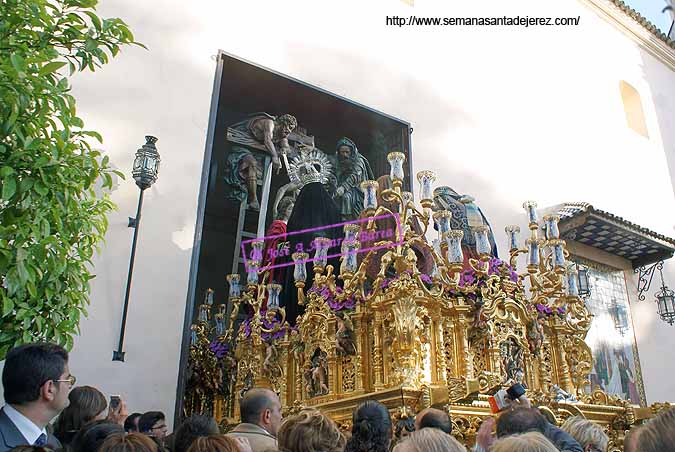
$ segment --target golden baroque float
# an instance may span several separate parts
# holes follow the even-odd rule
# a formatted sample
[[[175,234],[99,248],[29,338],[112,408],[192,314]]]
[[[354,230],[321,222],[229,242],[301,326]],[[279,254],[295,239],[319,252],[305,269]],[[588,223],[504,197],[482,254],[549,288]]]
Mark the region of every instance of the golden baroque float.
[[[474,249],[465,247],[464,231],[450,228],[451,212],[434,199],[442,194],[431,189],[436,176],[428,170],[416,174],[420,188],[419,205],[414,203],[412,193],[402,191],[404,154],[395,152],[388,155],[392,168],[386,185],[373,181],[363,182],[364,208],[360,219],[343,225],[344,237],[338,244],[323,236],[313,241],[314,255],[299,251],[291,255],[295,288],[268,282],[269,269],[262,265],[263,239],[253,242],[253,258],[248,261],[245,285],[237,274],[228,275],[230,314],[225,303],[210,320],[214,294],[209,290],[193,327],[185,414],[209,411],[226,424],[238,419],[238,399],[248,388],[263,386],[276,390],[286,410],[293,411],[305,406],[319,407],[348,429],[353,409],[364,399],[378,399],[396,413],[410,412],[432,405],[444,405],[451,412],[456,437],[471,445],[482,419],[490,413],[486,395],[519,381],[527,386],[530,399],[554,422],[560,423],[569,415],[581,415],[605,425],[611,439],[610,450],[621,450],[625,429],[667,406],[640,408],[598,391],[587,394],[593,357],[584,340],[592,319],[578,293],[576,272],[567,261],[568,253],[558,231],[558,217],[548,214],[540,225],[534,201],[524,203],[530,230],[522,248],[519,243],[519,227],[505,227],[511,248],[506,262],[493,256],[488,224],[472,224]],[[286,319],[286,308],[278,306],[281,290],[294,290],[304,311],[297,319]],[[340,246],[340,268],[329,263],[327,249]],[[313,272],[313,284],[306,288],[308,264]],[[391,227],[394,234],[377,233]],[[519,256],[527,265],[518,269]],[[470,196],[461,202],[473,206]]]

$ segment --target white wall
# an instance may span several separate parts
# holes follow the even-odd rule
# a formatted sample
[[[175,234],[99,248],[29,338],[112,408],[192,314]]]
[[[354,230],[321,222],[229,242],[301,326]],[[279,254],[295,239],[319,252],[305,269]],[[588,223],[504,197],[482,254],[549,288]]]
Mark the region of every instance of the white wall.
[[[129,174],[134,152],[146,133],[157,135],[162,161],[160,179],[145,200],[128,321],[125,364],[109,360],[117,342],[132,233],[126,226],[126,217],[134,215],[138,191],[131,180],[122,181],[114,196],[120,210],[112,216],[106,245],[96,262],[90,317],[82,323],[82,335],[75,343],[71,366],[79,381],[128,398],[130,410],[162,409],[172,418],[197,199],[215,65],[212,57],[219,48],[413,123],[414,170],[430,168],[438,172],[439,182],[474,196],[497,232],[510,223],[524,223],[522,201],[535,198],[541,207],[578,199],[674,237],[675,203],[665,152],[672,158],[675,141],[675,74],[577,0],[498,2],[416,0],[414,8],[396,0],[293,1],[275,2],[258,0],[234,1],[103,0],[100,13],[124,18],[149,50],[127,49],[101,72],[77,78],[74,91],[85,123],[105,136],[105,149],[119,168]],[[675,330],[656,319],[654,306],[646,303],[633,308],[649,402],[671,398],[675,383],[662,375],[674,374],[675,363],[664,362],[661,351],[675,344]],[[537,28],[507,27],[386,27],[386,15],[447,17],[521,15],[581,18],[581,26]],[[622,78],[636,87],[643,97],[651,140],[646,140],[627,129],[618,89]],[[675,285],[675,265],[668,263],[668,279]],[[505,249],[505,238],[498,232],[501,249]]]

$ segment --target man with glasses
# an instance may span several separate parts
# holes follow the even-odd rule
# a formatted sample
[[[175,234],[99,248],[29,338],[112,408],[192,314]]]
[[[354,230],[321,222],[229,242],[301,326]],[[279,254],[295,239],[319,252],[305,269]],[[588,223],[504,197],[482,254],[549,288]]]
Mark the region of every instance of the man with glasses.
[[[46,446],[56,450],[61,448],[61,444],[46,428],[50,421],[60,413],[69,403],[68,395],[77,380],[69,372],[67,351],[58,345],[47,343],[34,343],[16,347],[8,352],[2,374],[2,380],[6,404],[0,411],[0,452],[6,452],[17,446],[24,445]]]
[[[164,441],[167,434],[168,427],[167,426],[164,413],[157,411],[151,411],[143,414],[139,419],[138,423],[139,431],[153,438],[157,444],[161,451],[164,447]]]

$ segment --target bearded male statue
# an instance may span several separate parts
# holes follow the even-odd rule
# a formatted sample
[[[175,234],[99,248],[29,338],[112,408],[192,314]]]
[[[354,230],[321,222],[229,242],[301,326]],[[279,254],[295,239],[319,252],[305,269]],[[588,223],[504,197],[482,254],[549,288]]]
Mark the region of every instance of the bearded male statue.
[[[363,208],[363,193],[360,187],[361,182],[374,179],[374,175],[367,159],[359,153],[355,143],[348,138],[344,137],[338,141],[336,148],[337,170],[336,172],[337,184],[337,188],[333,197],[339,208],[341,217],[344,222],[358,218]]]

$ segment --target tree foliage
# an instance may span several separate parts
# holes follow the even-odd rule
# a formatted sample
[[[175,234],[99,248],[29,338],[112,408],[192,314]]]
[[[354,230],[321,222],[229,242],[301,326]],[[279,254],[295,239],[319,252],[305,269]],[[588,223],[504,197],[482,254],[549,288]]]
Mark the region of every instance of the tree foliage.
[[[50,340],[71,348],[74,334],[79,334],[79,320],[89,302],[92,258],[103,238],[108,225],[106,216],[115,207],[108,194],[112,185],[111,173],[118,173],[109,166],[108,158],[90,146],[92,142],[103,142],[98,132],[85,130],[82,119],[77,116],[75,99],[70,93],[69,77],[78,72],[95,70],[117,54],[122,46],[136,43],[127,25],[118,18],[103,19],[94,11],[98,0],[0,0],[0,328],[0,359],[16,344],[37,340]]]

